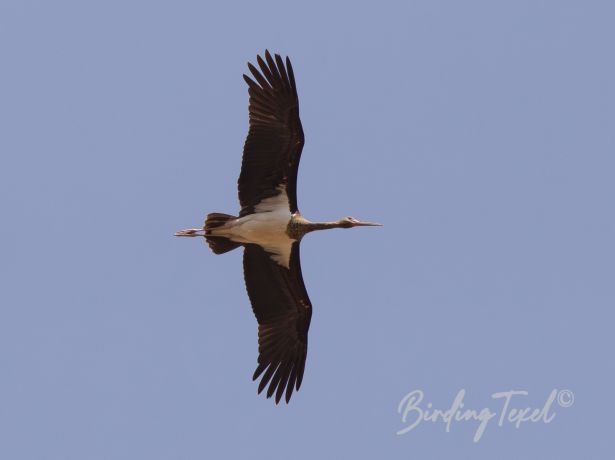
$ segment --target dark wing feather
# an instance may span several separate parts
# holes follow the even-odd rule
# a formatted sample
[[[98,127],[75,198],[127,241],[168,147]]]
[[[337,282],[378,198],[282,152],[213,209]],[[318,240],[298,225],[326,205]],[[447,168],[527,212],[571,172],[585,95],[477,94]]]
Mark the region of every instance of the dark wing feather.
[[[274,395],[277,404],[285,392],[286,403],[290,400],[293,390],[300,388],[304,371],[307,353],[308,333],[311,317],[311,304],[303,281],[300,264],[299,242],[295,242],[292,246],[289,269],[277,264],[261,246],[246,243],[244,253],[244,276],[249,297],[258,322],[259,350],[258,365],[253,377],[254,381],[262,375],[258,389],[259,393],[267,387],[267,397]]]
[[[238,182],[239,197],[241,208],[240,216],[253,213],[256,205],[264,199],[278,195],[280,186],[285,186],[292,214],[297,211],[296,185],[297,175],[301,152],[304,144],[304,136],[299,115],[299,104],[294,76],[291,64],[287,57],[285,66],[280,56],[276,54],[275,61],[267,50],[264,59],[257,55],[257,61],[261,72],[248,62],[248,66],[256,82],[246,75],[243,76],[249,87],[249,131],[244,147],[242,166]]]

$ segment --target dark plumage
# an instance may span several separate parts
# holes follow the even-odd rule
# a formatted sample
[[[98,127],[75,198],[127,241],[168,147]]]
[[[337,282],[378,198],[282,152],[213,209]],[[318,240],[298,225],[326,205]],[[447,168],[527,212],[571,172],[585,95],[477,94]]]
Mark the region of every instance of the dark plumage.
[[[259,245],[247,244],[244,251],[244,270],[246,287],[258,324],[259,349],[258,366],[253,376],[254,380],[263,375],[258,388],[259,394],[268,384],[267,397],[275,395],[277,403],[286,389],[286,401],[289,401],[294,388],[299,389],[302,381],[307,353],[308,333],[312,312],[312,308],[301,274],[299,243],[295,242],[292,247],[289,270],[272,260],[268,253]]]
[[[331,222],[311,222],[302,217],[298,209],[296,187],[297,173],[304,141],[296,85],[292,67],[288,57],[285,64],[279,54],[273,58],[267,50],[264,59],[257,55],[259,69],[247,64],[254,79],[243,75],[249,87],[249,132],[245,142],[238,188],[241,209],[238,217],[221,213],[209,213],[202,229],[190,229],[177,232],[176,236],[204,236],[212,251],[218,255],[244,245],[243,261],[245,284],[258,324],[258,339],[259,347],[258,364],[253,376],[254,380],[260,378],[258,393],[267,388],[267,397],[274,396],[277,404],[284,395],[287,403],[302,383],[307,355],[308,333],[312,312],[312,307],[303,280],[300,263],[300,241],[308,232],[333,228],[349,228],[357,226],[380,225],[359,221],[350,217]]]
[[[275,56],[275,62],[268,51],[265,54],[266,63],[260,56],[256,57],[262,74],[251,64],[247,64],[257,83],[245,74],[242,76],[249,86],[249,131],[245,142],[241,172],[238,181],[239,199],[241,206],[240,216],[253,213],[255,205],[264,199],[277,195],[280,184],[286,186],[291,213],[297,212],[296,180],[300,158],[304,143],[304,136],[299,114],[299,105],[295,80],[290,60],[286,58],[286,68],[279,54]]]

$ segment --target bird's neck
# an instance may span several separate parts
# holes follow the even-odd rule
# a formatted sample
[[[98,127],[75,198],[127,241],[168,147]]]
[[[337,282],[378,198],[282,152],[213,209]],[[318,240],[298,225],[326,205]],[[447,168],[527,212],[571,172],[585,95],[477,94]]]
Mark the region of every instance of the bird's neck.
[[[337,228],[341,227],[341,223],[337,221],[333,221],[331,222],[307,222],[301,225],[306,229],[306,233],[319,230],[323,230]]]
[[[299,214],[293,216],[293,217],[289,226],[288,232],[293,238],[300,239],[306,234],[313,231],[337,228],[341,227],[341,221],[323,222],[313,222],[309,221]]]

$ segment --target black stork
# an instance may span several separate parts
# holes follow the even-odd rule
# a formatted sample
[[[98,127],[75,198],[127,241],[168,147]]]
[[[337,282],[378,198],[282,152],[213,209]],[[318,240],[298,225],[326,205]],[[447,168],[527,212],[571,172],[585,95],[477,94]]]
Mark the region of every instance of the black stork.
[[[244,247],[243,265],[246,288],[258,323],[259,358],[253,381],[262,376],[258,389],[259,395],[268,384],[267,397],[275,395],[276,405],[284,395],[288,404],[294,389],[299,390],[304,372],[312,308],[301,273],[299,245],[303,236],[311,231],[335,228],[349,228],[361,226],[378,226],[382,224],[359,221],[349,216],[332,222],[309,222],[298,211],[296,188],[298,168],[304,141],[304,135],[299,115],[299,105],[295,80],[290,60],[286,57],[286,65],[277,53],[274,59],[267,50],[264,59],[257,55],[260,71],[248,62],[248,67],[256,81],[245,75],[243,77],[249,87],[249,131],[244,147],[241,171],[238,182],[238,191],[241,208],[238,217],[220,213],[212,213],[208,215],[202,228],[177,231],[175,235],[185,237],[204,236],[214,254],[226,253],[240,246]]]

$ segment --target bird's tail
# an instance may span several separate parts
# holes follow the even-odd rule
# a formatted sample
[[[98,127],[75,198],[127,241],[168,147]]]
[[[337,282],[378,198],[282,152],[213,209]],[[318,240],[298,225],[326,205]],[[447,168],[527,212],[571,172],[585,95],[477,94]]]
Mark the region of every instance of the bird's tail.
[[[236,217],[231,215],[220,213],[209,213],[206,218],[204,227],[206,234],[210,234],[213,229],[218,228],[224,226],[228,222],[232,220],[236,219]]]
[[[207,215],[205,222],[205,234],[206,240],[211,250],[216,254],[222,254],[230,251],[242,245],[233,241],[228,238],[221,236],[211,236],[212,229],[218,228],[223,226],[230,221],[236,219],[236,217],[231,215],[220,213],[211,213]]]

